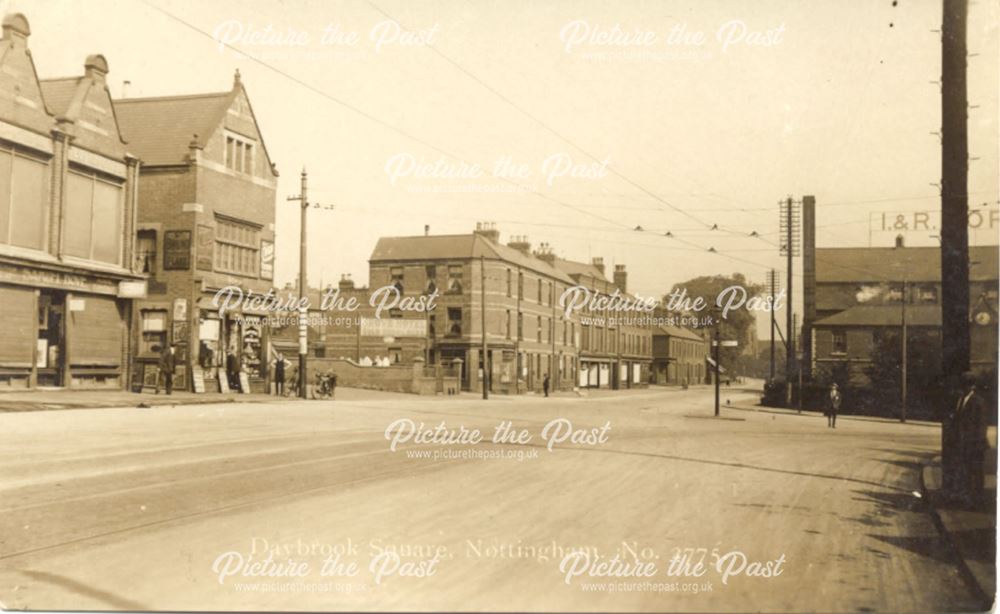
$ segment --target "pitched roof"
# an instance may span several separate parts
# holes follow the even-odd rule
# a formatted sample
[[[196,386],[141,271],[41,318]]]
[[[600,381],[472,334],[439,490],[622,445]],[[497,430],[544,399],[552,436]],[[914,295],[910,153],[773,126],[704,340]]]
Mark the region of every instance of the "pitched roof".
[[[570,275],[585,275],[593,277],[596,279],[608,281],[605,274],[592,264],[568,260],[556,257],[554,260],[554,266],[559,269]]]
[[[203,147],[221,123],[236,91],[231,91],[205,94],[146,98],[134,98],[115,100],[115,106],[121,131],[131,150],[147,166],[184,164],[192,141],[196,134],[198,145]]]
[[[857,305],[823,319],[816,322],[814,326],[902,326],[902,307],[900,303],[894,305]],[[941,326],[941,307],[937,305],[906,305],[906,320],[908,326]]]
[[[940,257],[941,251],[939,247],[922,247],[884,248],[816,248],[816,282],[864,282],[887,281],[940,282]],[[998,280],[998,262],[1000,255],[997,246],[969,246],[971,281]]]
[[[383,237],[379,239],[369,260],[371,262],[402,261],[418,261],[452,259],[469,259],[483,257],[494,260],[501,260],[540,273],[572,285],[573,280],[560,270],[539,259],[513,248],[496,243],[480,235],[474,233],[461,235],[442,235],[395,237]]]
[[[692,331],[688,329],[671,325],[661,325],[653,329],[653,335],[665,335],[673,337],[697,341],[706,342],[703,338]]]

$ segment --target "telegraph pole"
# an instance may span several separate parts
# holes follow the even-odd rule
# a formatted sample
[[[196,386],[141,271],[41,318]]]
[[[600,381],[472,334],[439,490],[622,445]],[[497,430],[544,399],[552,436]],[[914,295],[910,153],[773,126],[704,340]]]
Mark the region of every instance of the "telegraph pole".
[[[902,290],[901,325],[902,349],[901,366],[901,409],[900,422],[906,423],[907,403],[907,365],[908,355],[907,322],[907,281],[904,275]]]
[[[776,270],[771,269],[768,276],[770,296],[770,303],[771,307],[770,312],[770,381],[773,384],[775,376],[775,326],[776,326],[774,309],[775,291],[777,276]]]
[[[782,203],[779,229],[786,232],[784,249],[787,260],[787,282],[786,333],[787,331],[785,376],[786,386],[786,407],[790,407],[792,400],[792,377],[795,364],[795,335],[792,318],[793,310],[793,258],[796,252],[799,229],[795,207],[796,203],[790,195]]]
[[[299,340],[298,385],[300,398],[307,398],[307,389],[308,311],[307,260],[307,211],[309,207],[307,193],[307,173],[304,167],[301,176],[300,195],[288,197],[287,201],[299,201],[301,210],[300,223],[300,260],[299,283],[299,319],[298,324]]]
[[[488,400],[489,396],[489,367],[487,358],[488,354],[487,328],[486,309],[486,289],[485,256],[481,254],[481,314],[482,336],[482,355],[481,360],[483,376],[481,382],[483,400]]]
[[[966,35],[967,31],[968,0],[943,0],[941,98],[942,102],[941,253],[942,305],[942,371],[945,383],[944,411],[953,406],[958,393],[960,375],[969,368],[970,339],[969,320],[968,204],[967,47]],[[942,423],[942,486],[945,491],[954,492],[958,486],[958,445],[955,426],[944,416]]]
[[[713,349],[714,357],[715,378],[714,395],[714,414],[717,418],[720,414],[720,336],[719,325],[717,323],[714,335]]]

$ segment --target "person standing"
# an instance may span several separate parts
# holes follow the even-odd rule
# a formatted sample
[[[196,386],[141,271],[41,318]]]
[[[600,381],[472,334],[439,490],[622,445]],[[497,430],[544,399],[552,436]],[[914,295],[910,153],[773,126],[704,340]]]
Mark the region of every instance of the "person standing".
[[[828,419],[828,428],[836,428],[836,419],[842,401],[842,397],[838,387],[838,383],[832,383],[828,394],[827,405],[827,410],[826,414]]]
[[[987,415],[986,404],[982,396],[976,389],[976,375],[970,371],[962,375],[963,390],[955,406],[953,424],[957,424],[960,462],[959,473],[959,495],[967,504],[976,505],[982,502],[985,477],[985,454],[988,448],[987,433]]]
[[[548,374],[545,374],[543,381],[543,388],[544,396],[547,397],[549,396],[550,382],[550,378]]]
[[[230,349],[227,353],[226,362],[226,372],[230,390],[235,391],[239,391],[240,382],[239,379],[240,365],[239,360],[234,350]]]
[[[285,359],[282,353],[278,352],[276,357],[274,365],[275,392],[276,396],[284,396],[285,388]]]
[[[155,394],[159,394],[160,388],[160,381],[163,381],[166,395],[172,395],[173,383],[173,379],[176,366],[176,351],[174,343],[162,348],[159,360],[159,373]]]

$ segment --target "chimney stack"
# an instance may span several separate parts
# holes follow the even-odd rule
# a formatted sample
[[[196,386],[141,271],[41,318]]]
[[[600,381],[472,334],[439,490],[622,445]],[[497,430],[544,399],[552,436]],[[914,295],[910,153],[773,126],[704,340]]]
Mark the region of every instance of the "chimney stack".
[[[430,229],[430,225],[425,224],[424,227],[424,236],[429,236]]]
[[[896,236],[895,241],[895,248],[904,248],[905,246],[905,240],[903,235],[901,234],[900,234]]]
[[[495,243],[499,243],[499,232],[496,227],[495,223],[489,222],[477,222],[476,227],[475,234],[479,235]]]
[[[539,249],[534,252],[535,257],[551,265],[553,264],[556,256],[549,243],[544,242],[539,245]]]
[[[596,269],[600,271],[601,275],[604,276],[605,274],[605,267],[604,262],[602,257],[592,257],[592,264]]]
[[[526,235],[518,235],[512,236],[507,245],[527,255],[531,255],[531,244]]]
[[[340,280],[338,284],[338,288],[342,291],[349,290],[354,290],[355,286],[350,274],[342,274]]]
[[[613,284],[623,293],[627,293],[627,274],[625,265],[621,264],[616,264],[613,276]]]

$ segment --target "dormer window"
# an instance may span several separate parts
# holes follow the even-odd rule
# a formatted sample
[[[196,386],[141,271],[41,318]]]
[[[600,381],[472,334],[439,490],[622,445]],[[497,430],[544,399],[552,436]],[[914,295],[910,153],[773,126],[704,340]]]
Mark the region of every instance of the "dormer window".
[[[250,140],[244,137],[231,133],[226,133],[225,161],[225,166],[229,169],[240,173],[249,174],[253,174],[254,162],[254,143]]]

